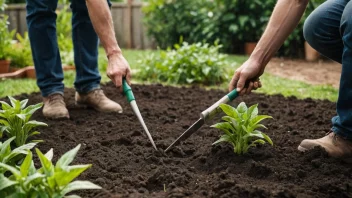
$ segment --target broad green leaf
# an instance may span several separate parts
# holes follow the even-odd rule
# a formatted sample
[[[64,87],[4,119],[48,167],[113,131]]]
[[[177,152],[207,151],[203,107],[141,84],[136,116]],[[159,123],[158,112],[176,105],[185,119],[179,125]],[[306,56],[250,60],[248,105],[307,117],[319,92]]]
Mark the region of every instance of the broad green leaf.
[[[27,177],[24,183],[25,187],[26,186],[30,184],[34,184],[33,185],[35,184],[38,185],[38,183],[42,183],[42,180],[40,179],[47,177],[44,174],[36,173],[33,174]]]
[[[36,169],[34,165],[34,163],[32,160],[29,168],[29,175],[32,175],[36,173]]]
[[[15,115],[21,119],[21,120],[25,121],[26,119],[26,114],[17,114]]]
[[[10,143],[17,137],[13,137],[7,140],[3,143],[2,144],[0,150],[1,148],[0,153],[0,158],[5,157],[4,154],[11,149],[9,149],[10,147]]]
[[[9,126],[9,125],[8,121],[4,120],[1,120],[0,118],[0,125]]]
[[[45,155],[45,156],[50,162],[52,160],[53,156],[53,148],[51,148]]]
[[[20,170],[22,177],[26,177],[28,174],[30,166],[32,162],[32,152],[28,151],[28,153],[23,162],[21,166],[20,165]]]
[[[39,103],[37,104],[28,106],[27,108],[22,111],[26,114],[32,114],[36,111],[42,107],[43,103]]]
[[[12,108],[9,104],[3,101],[0,101],[1,105],[2,103],[2,108],[3,110],[7,110]]]
[[[66,169],[68,170],[63,170],[56,172],[55,173],[55,177],[56,183],[60,186],[65,186],[75,179],[77,177],[84,171],[92,166],[91,164],[87,165],[78,165],[70,166]]]
[[[247,133],[249,134],[250,133],[245,125],[242,125],[242,129]]]
[[[62,191],[61,195],[66,195],[66,194],[76,190],[93,189],[101,189],[101,187],[88,181],[74,181],[66,186]]]
[[[246,135],[249,137],[253,137],[264,138],[264,137],[261,132],[253,132]]]
[[[270,137],[267,135],[263,133],[261,134],[263,135],[265,140],[271,145],[273,145],[273,143]]]
[[[238,120],[236,120],[233,118],[229,116],[225,116],[223,117],[222,118],[222,119],[230,123],[234,129],[238,131],[239,129],[239,125],[237,121]]]
[[[25,193],[17,192],[13,192],[15,193],[6,196],[6,198],[28,198],[26,194]]]
[[[19,182],[10,180],[2,174],[0,174],[0,191],[8,187],[13,186],[17,184],[19,184],[17,183]]]
[[[231,117],[235,116],[234,115],[235,108],[229,105],[225,104],[220,104],[219,106],[223,111],[225,114]]]
[[[232,143],[233,141],[232,142],[231,137],[225,134],[226,135],[223,135],[216,141],[211,145],[213,145],[223,142],[228,142]]]
[[[39,158],[43,169],[46,176],[47,175],[49,177],[53,175],[54,173],[54,169],[53,165],[50,160],[46,158],[40,150],[36,148],[36,152]]]
[[[251,126],[259,124],[259,123],[265,119],[273,118],[271,116],[265,115],[258,115],[258,116],[251,120],[250,124]]]
[[[73,149],[67,152],[63,155],[62,155],[58,161],[57,160],[56,167],[54,168],[62,169],[70,164],[74,159],[77,153],[80,148],[81,145],[80,144]]]
[[[233,134],[230,132],[235,130],[230,123],[226,122],[220,122],[222,123],[218,123],[211,126],[211,127],[220,129],[226,133],[226,134],[230,136],[231,135]]]
[[[21,109],[24,109],[27,103],[28,103],[28,99],[24,99],[26,100],[22,100],[20,103],[21,105]]]
[[[40,122],[32,120],[33,121],[29,121],[26,123],[25,124],[23,127],[25,129],[27,130],[25,131],[30,131],[32,128],[42,126],[49,126],[45,123],[44,122]]]
[[[247,115],[248,118],[251,119],[255,118],[258,114],[258,104],[255,104],[248,108]]]
[[[245,113],[247,111],[247,107],[245,103],[243,102],[242,102],[238,105],[237,110],[239,113]]]
[[[8,156],[6,156],[4,160],[9,160],[20,154],[24,154],[26,155],[30,149],[31,149],[38,143],[29,143],[24,145],[23,145],[14,149]]]
[[[14,98],[10,96],[8,96],[9,99],[12,106],[13,107],[15,108],[16,106],[17,100]]]
[[[20,178],[21,176],[21,175],[20,171],[16,169],[16,168],[0,162],[0,167],[1,167],[11,172],[16,178]]]

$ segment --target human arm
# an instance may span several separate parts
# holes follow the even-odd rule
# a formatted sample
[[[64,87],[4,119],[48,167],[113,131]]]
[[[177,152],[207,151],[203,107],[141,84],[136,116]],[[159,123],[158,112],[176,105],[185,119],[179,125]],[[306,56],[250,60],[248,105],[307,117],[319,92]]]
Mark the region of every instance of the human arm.
[[[242,95],[246,93],[250,93],[253,88],[256,88],[261,86],[257,79],[262,75],[267,64],[273,56],[283,44],[285,40],[298,24],[308,4],[308,0],[278,0],[270,19],[266,29],[253,52],[247,61],[240,67],[236,70],[231,81],[229,85],[229,90],[236,88],[238,92]],[[250,81],[247,87],[245,88],[246,81]]]
[[[123,57],[122,52],[117,42],[115,35],[112,17],[106,0],[86,0],[86,3],[91,21],[96,32],[104,48],[108,58],[108,62],[107,73],[108,77],[112,80],[116,87],[118,87],[122,92],[122,80],[124,76],[129,84],[131,84],[131,72],[130,67],[126,59]]]

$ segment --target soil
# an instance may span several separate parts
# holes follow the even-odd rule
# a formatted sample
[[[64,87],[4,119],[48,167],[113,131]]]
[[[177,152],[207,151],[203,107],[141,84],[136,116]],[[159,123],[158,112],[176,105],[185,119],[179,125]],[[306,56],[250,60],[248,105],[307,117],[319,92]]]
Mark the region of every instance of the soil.
[[[198,87],[178,88],[159,85],[133,85],[133,90],[143,117],[160,151],[155,151],[142,129],[125,98],[110,83],[103,87],[108,96],[121,104],[124,109],[124,114],[112,113],[108,114],[100,113],[90,109],[79,109],[74,106],[74,89],[65,89],[65,97],[70,113],[70,120],[53,121],[45,119],[39,111],[32,118],[49,123],[49,127],[39,129],[43,133],[37,137],[46,141],[37,146],[44,152],[54,147],[54,161],[65,152],[81,143],[81,148],[73,164],[94,164],[91,168],[80,176],[80,180],[89,180],[102,186],[105,190],[91,190],[79,192],[84,197],[196,197],[352,197],[352,166],[339,160],[329,158],[323,150],[318,148],[305,153],[298,152],[297,147],[304,138],[320,138],[331,128],[330,118],[335,115],[335,103],[309,99],[299,100],[294,97],[286,98],[280,95],[268,96],[260,94],[254,94],[236,99],[232,104],[233,106],[244,100],[248,105],[259,103],[259,114],[270,114],[274,118],[263,123],[269,128],[265,131],[272,139],[275,146],[265,145],[250,149],[249,153],[243,156],[236,156],[229,144],[211,145],[222,134],[218,130],[208,127],[219,119],[205,125],[196,133],[187,140],[167,153],[162,153],[172,141],[199,118],[199,113],[223,96],[225,92],[217,90],[207,91]],[[28,98],[31,104],[41,102],[40,93],[17,96],[21,99]]]
[[[266,72],[270,73],[274,75],[294,80],[297,80],[305,82],[309,84],[316,85],[330,85],[336,88],[340,87],[339,86],[339,82],[342,68],[341,69],[341,64],[329,60],[323,59],[318,60],[320,61],[309,62],[302,60],[283,59],[277,58],[273,58],[269,63],[267,67]]]

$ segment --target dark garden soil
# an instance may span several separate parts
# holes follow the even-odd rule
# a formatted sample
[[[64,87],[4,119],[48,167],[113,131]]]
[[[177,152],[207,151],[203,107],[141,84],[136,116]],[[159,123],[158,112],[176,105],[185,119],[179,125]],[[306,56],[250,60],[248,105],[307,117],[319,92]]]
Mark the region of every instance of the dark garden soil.
[[[73,164],[93,164],[92,168],[83,174],[80,179],[89,180],[104,187],[104,191],[92,190],[82,192],[82,197],[248,197],[352,197],[352,166],[335,159],[328,158],[325,152],[319,148],[304,154],[298,152],[297,147],[303,138],[320,138],[331,128],[330,119],[335,113],[335,104],[329,101],[299,100],[293,97],[285,98],[279,95],[271,96],[254,94],[236,99],[232,104],[236,106],[241,100],[249,104],[259,103],[259,113],[272,115],[274,119],[265,122],[268,128],[267,133],[275,143],[274,147],[266,145],[251,149],[246,156],[236,156],[230,146],[226,144],[215,146],[210,145],[221,135],[220,131],[210,128],[210,123],[202,128],[181,145],[176,147],[166,154],[154,150],[124,97],[119,94],[111,83],[103,87],[107,95],[124,107],[124,114],[102,114],[89,109],[78,109],[74,107],[74,90],[67,89],[65,94],[71,117],[70,121],[47,121],[50,127],[41,129],[40,137],[46,141],[38,146],[44,152],[54,147],[54,159],[81,143],[82,147]],[[133,85],[134,92],[143,117],[160,151],[164,149],[199,117],[199,113],[223,96],[226,92],[218,91],[209,91],[199,88],[177,88],[158,85],[147,86]],[[22,95],[16,98],[29,98],[31,104],[41,101],[40,95],[36,93],[31,95]],[[46,121],[38,111],[34,116],[35,120]]]

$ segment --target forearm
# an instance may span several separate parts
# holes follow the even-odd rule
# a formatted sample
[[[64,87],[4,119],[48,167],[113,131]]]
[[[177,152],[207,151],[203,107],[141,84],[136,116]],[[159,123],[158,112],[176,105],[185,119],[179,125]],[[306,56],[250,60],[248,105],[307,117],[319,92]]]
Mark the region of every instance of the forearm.
[[[116,54],[120,54],[121,50],[118,45],[115,35],[112,17],[106,0],[86,0],[86,2],[88,9],[90,18],[92,22],[94,28],[103,46],[108,57],[111,55]]]
[[[255,61],[258,61],[262,67],[265,67],[272,57],[278,50],[282,45],[291,32],[292,32],[299,22],[305,10],[309,0],[278,0],[268,24],[267,28],[259,41],[255,49],[250,58]]]

